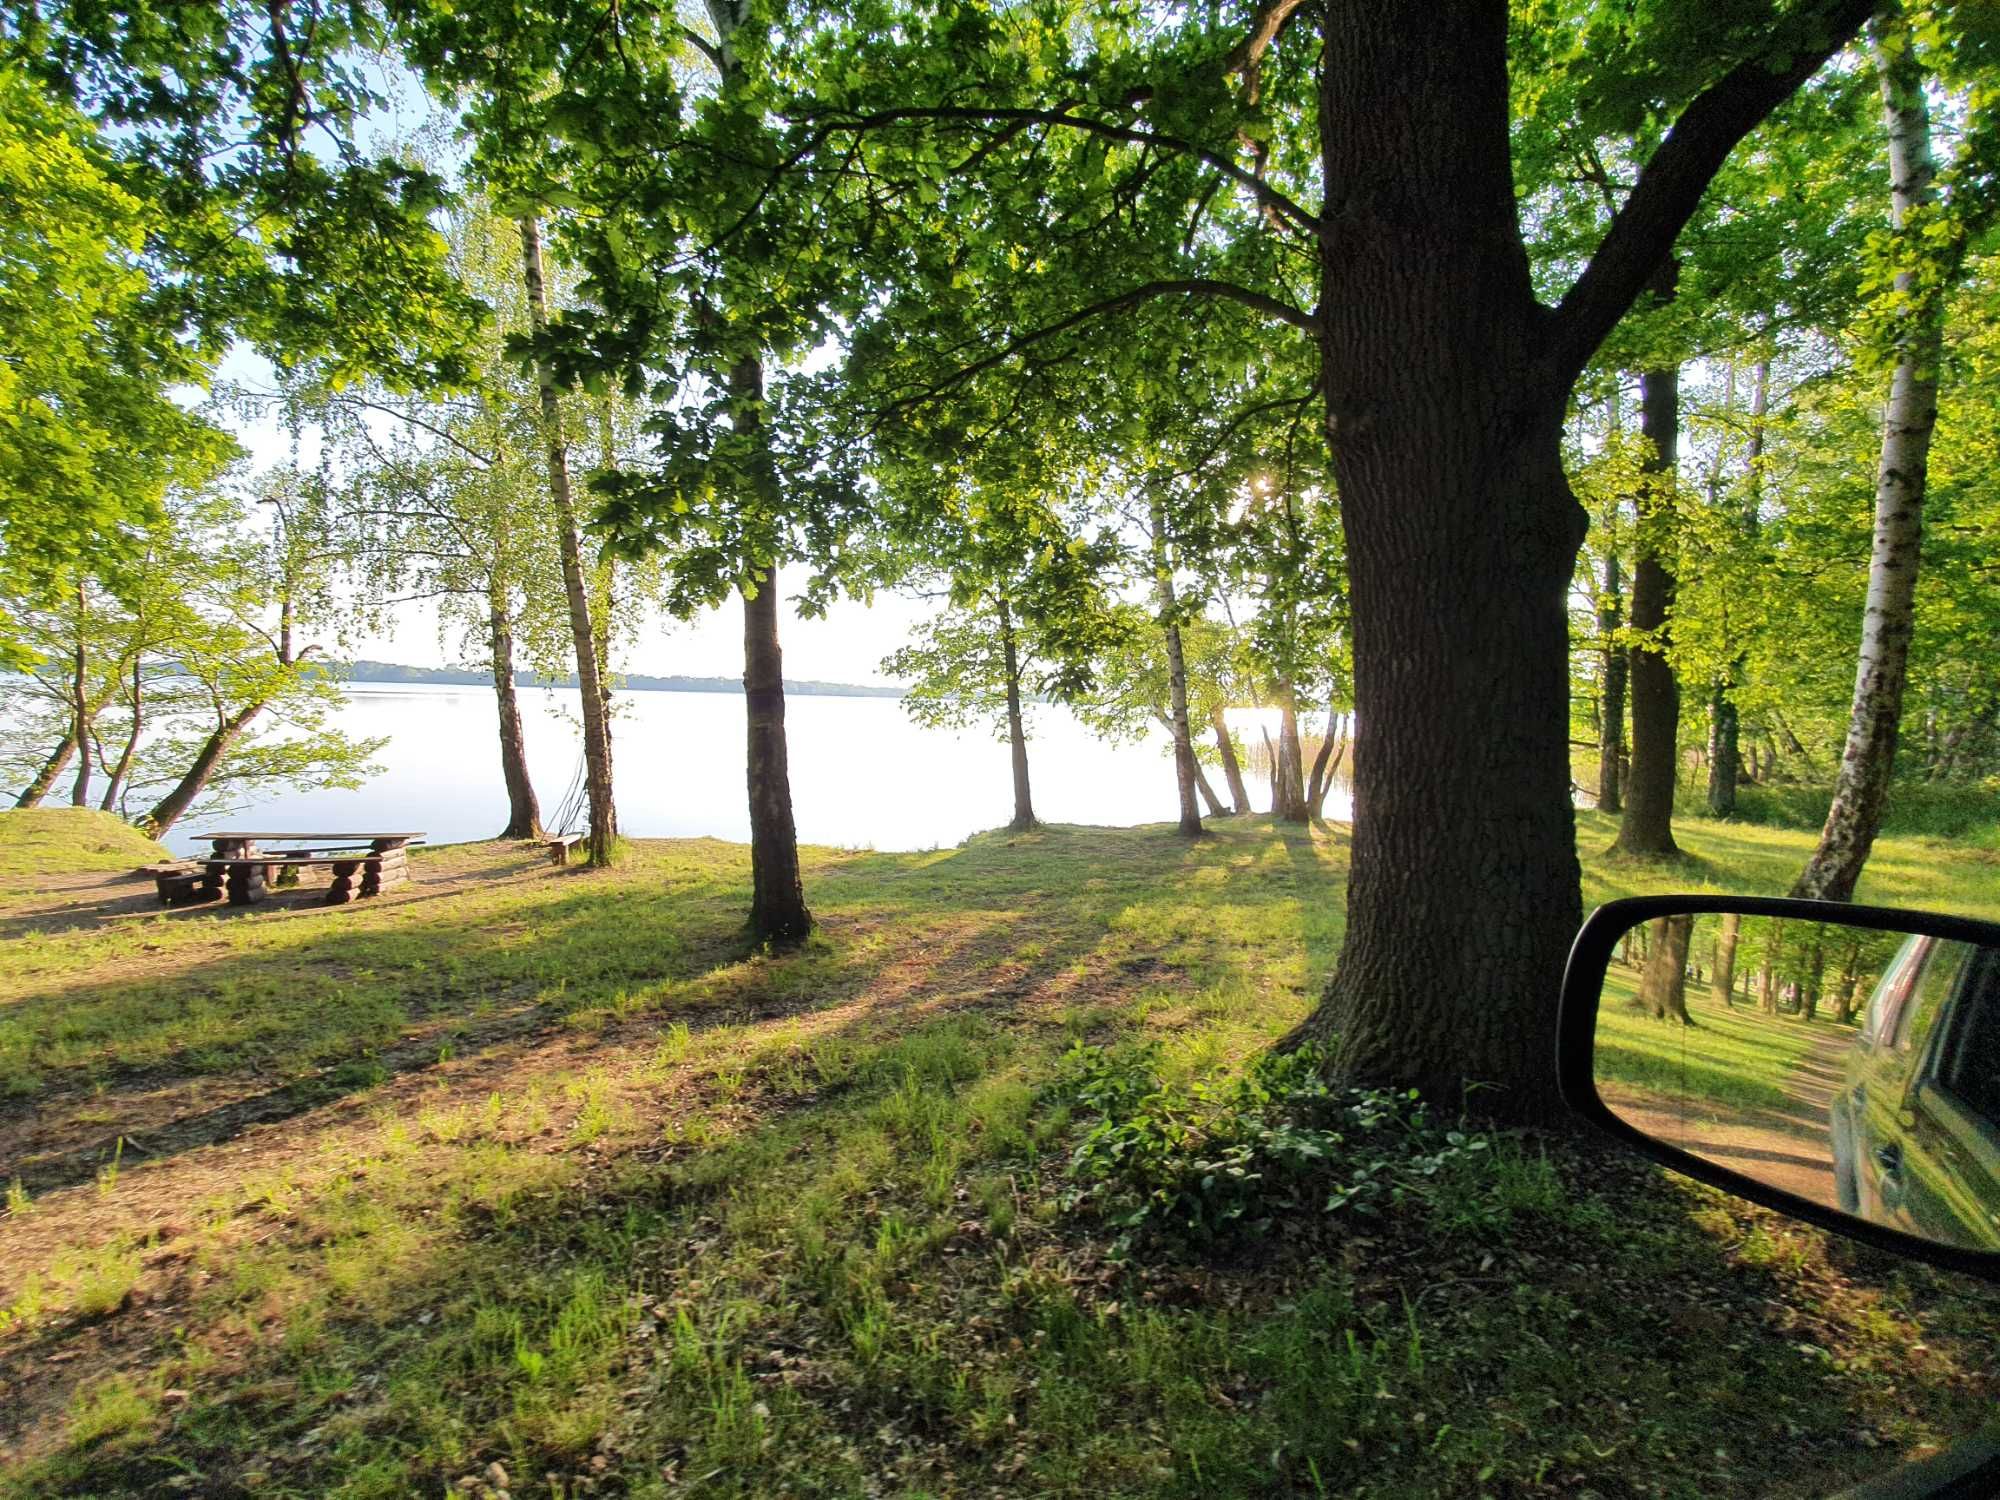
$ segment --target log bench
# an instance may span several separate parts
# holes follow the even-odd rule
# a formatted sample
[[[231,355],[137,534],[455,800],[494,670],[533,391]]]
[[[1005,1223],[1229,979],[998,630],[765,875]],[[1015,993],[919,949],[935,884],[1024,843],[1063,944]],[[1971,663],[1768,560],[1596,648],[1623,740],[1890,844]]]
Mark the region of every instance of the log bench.
[[[558,866],[566,866],[572,849],[584,838],[583,834],[573,832],[550,836],[545,841],[552,863]]]
[[[186,901],[213,900],[226,893],[230,905],[253,904],[264,899],[280,871],[312,866],[329,866],[333,876],[323,904],[334,905],[380,894],[383,889],[408,881],[407,852],[410,845],[423,841],[420,833],[370,834],[301,834],[226,832],[201,836],[210,839],[215,853],[201,863]],[[306,848],[259,849],[258,840],[277,840],[289,843],[336,840]],[[162,885],[162,898],[172,902]]]

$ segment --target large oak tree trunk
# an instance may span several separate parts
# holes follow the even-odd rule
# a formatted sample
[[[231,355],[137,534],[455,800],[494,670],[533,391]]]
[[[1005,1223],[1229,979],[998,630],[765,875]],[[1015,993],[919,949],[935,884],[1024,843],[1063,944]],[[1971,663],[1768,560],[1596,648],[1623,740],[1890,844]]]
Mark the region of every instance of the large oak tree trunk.
[[[1328,229],[1319,311],[1329,437],[1348,552],[1354,652],[1354,831],[1345,946],[1320,1005],[1289,1038],[1331,1044],[1335,1069],[1352,1079],[1418,1086],[1444,1107],[1554,1123],[1564,1117],[1554,1078],[1555,1005],[1566,952],[1582,916],[1569,777],[1568,588],[1586,520],[1564,477],[1560,442],[1568,379],[1541,373],[1537,309],[1518,230],[1510,160],[1505,6],[1333,0],[1325,7],[1320,99],[1324,179],[1342,207]]]
[[[1653,924],[1653,938],[1634,1003],[1639,1009],[1656,1018],[1675,1020],[1686,1026],[1694,1024],[1685,1007],[1686,967],[1693,917],[1685,914],[1657,919]]]
[[[782,663],[778,629],[778,571],[774,564],[764,569],[753,587],[744,589],[745,694],[748,726],[747,775],[752,843],[753,892],[749,927],[757,940],[778,945],[794,944],[807,938],[813,924],[803,893],[789,779]]]
[[[617,838],[607,697],[599,668],[599,643],[589,598],[570,477],[569,456],[557,391],[548,372],[540,371],[538,381],[548,480],[555,511],[556,528],[579,686],[590,819],[589,860],[594,866],[609,864]],[[530,322],[537,335],[547,327],[547,303],[539,222],[531,215],[518,220]]]
[[[1230,793],[1232,811],[1237,815],[1248,815],[1251,805],[1232,735],[1227,724],[1223,708],[1218,704],[1211,708],[1211,722],[1223,771]]]
[[[1678,451],[1679,369],[1665,368],[1642,373],[1642,429],[1652,448],[1644,463],[1650,476],[1640,495],[1629,621],[1632,630],[1648,632],[1646,640],[1634,642],[1630,653],[1631,765],[1615,852],[1645,858],[1666,858],[1679,853],[1671,828],[1678,764],[1679,686],[1666,650],[1675,585],[1671,559],[1674,531],[1674,480]],[[1656,290],[1665,299],[1672,294],[1671,261]]]
[[[1880,827],[1895,757],[1913,624],[1929,451],[1936,420],[1938,367],[1943,333],[1941,301],[1917,288],[1912,271],[1896,276],[1897,294],[1914,299],[1918,308],[1904,332],[1885,413],[1875,498],[1874,531],[1860,651],[1848,731],[1831,806],[1818,845],[1791,891],[1794,896],[1843,901],[1850,900]],[[1901,232],[1912,214],[1934,199],[1934,168],[1923,73],[1901,14],[1889,11],[1870,24],[1889,142],[1892,227]]]
[[[529,773],[514,665],[514,641],[510,601],[504,583],[497,574],[488,579],[489,639],[497,706],[500,761],[509,804],[508,822],[497,837],[517,840],[538,839],[543,836],[537,796]]]
[[[1020,831],[1032,828],[1036,821],[1032,805],[1027,746],[1020,690],[1020,669],[1017,644],[1009,606],[1005,598],[999,598],[997,605],[1003,648],[1003,663],[1006,679],[1006,702],[1014,803],[1014,810],[1010,828]]]

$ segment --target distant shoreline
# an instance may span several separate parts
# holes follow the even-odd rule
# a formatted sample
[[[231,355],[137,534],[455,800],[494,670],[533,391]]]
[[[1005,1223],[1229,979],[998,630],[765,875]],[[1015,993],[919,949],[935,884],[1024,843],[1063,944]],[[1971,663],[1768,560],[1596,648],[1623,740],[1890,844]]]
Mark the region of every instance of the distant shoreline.
[[[338,681],[382,685],[434,685],[491,687],[492,674],[471,669],[418,667],[366,660],[326,664],[313,669]],[[741,680],[725,677],[659,676],[643,674],[627,674],[614,677],[614,690],[647,692],[742,693]],[[838,683],[804,679],[784,682],[787,695],[901,699],[906,694],[902,687]],[[515,673],[517,687],[576,689],[577,683],[574,673],[558,678],[548,678],[524,669]]]

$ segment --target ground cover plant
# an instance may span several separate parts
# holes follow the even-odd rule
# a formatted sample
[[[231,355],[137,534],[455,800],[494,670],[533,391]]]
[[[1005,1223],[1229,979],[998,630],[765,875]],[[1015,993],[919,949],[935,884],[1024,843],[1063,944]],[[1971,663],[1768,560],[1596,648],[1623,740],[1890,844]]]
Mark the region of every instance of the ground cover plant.
[[[356,907],[157,912],[136,883],[83,874],[66,890],[10,873],[0,885],[6,1097],[0,1115],[0,1494],[671,1495],[1808,1495],[1970,1429],[1992,1410],[1992,1292],[1873,1256],[1567,1138],[1460,1126],[1456,1101],[1350,1095],[1303,1067],[1259,1060],[1308,1006],[1338,946],[1346,832],[1231,818],[1194,844],[1171,829],[1042,828],[921,854],[804,850],[820,931],[803,949],[774,957],[741,936],[748,852],[716,841],[632,841],[615,869],[560,872],[512,844],[424,851],[409,889]],[[1587,899],[1667,887],[1769,891],[1791,878],[1810,835],[1686,821],[1678,869],[1605,861],[1613,819],[1581,815]],[[2000,867],[1983,853],[1893,838],[1877,848],[1862,898],[2000,915]]]

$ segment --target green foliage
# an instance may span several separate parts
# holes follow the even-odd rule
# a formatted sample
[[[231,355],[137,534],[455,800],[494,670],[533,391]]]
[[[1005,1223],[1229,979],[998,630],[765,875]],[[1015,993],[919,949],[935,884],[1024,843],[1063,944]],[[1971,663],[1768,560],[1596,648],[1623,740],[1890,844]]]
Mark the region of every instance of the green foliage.
[[[1262,1231],[1281,1215],[1317,1212],[1374,1216],[1425,1201],[1439,1173],[1491,1148],[1490,1138],[1437,1125],[1414,1092],[1341,1087],[1327,1082],[1327,1057],[1313,1048],[1263,1055],[1240,1076],[1222,1085],[1177,1085],[1163,1076],[1158,1044],[1109,1049],[1077,1045],[1068,1054],[1051,1094],[1084,1118],[1084,1134],[1069,1158],[1067,1207],[1093,1212],[1119,1231],[1120,1246],[1199,1248],[1231,1244]]]
[[[18,68],[0,61],[0,300],[0,490],[0,591],[39,602],[81,568],[111,569],[130,560],[131,529],[158,521],[161,497],[171,485],[203,482],[234,452],[230,439],[174,400],[173,388],[205,379],[203,360],[159,320],[153,281],[139,256],[147,233],[161,217],[161,206],[135,196],[116,181],[99,136],[82,117],[40,94]],[[0,666],[20,664],[6,607],[0,605]]]

